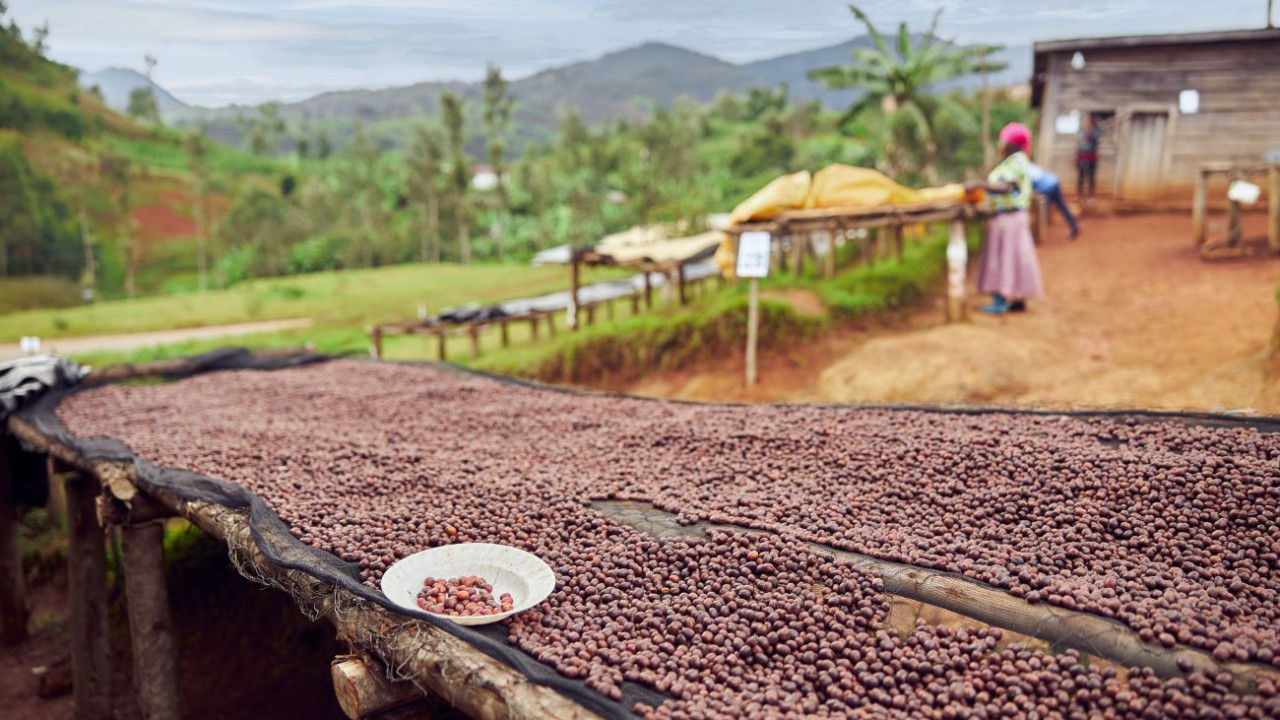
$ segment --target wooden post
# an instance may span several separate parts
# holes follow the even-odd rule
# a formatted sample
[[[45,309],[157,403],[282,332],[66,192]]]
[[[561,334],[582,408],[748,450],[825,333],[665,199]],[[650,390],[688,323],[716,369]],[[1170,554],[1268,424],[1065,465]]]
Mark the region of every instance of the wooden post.
[[[679,303],[682,307],[687,305],[688,300],[686,292],[686,286],[683,263],[678,263],[675,268]]]
[[[1205,243],[1206,237],[1207,184],[1208,174],[1204,169],[1200,169],[1196,175],[1194,190],[1192,215],[1193,227],[1193,241],[1197,249]]]
[[[73,680],[73,694],[76,720],[109,720],[112,716],[110,689],[109,647],[105,561],[105,537],[96,515],[95,499],[98,493],[98,482],[94,477],[72,470],[65,481],[69,541],[67,554],[70,613],[69,629]],[[51,458],[47,466],[51,475],[61,469]]]
[[[12,476],[12,465],[9,454],[9,440],[0,425],[0,643],[10,645],[23,642],[28,638],[25,581],[20,546],[18,541],[19,517],[18,508],[13,501],[15,480]]]
[[[609,320],[615,319],[615,311],[614,304],[615,304],[613,299],[608,299],[610,300],[605,301],[606,315]]]
[[[586,316],[586,323],[588,327],[594,325],[595,309],[595,304],[589,304],[585,306]]]
[[[569,304],[567,312],[567,324],[570,330],[576,330],[578,327],[578,311],[579,307],[578,294],[580,281],[579,270],[579,256],[577,251],[571,251],[571,267],[570,290]]]
[[[545,316],[547,324],[548,334],[550,338],[555,339],[557,331],[555,324],[555,317],[554,313],[547,313]]]
[[[640,310],[640,298],[639,294],[633,294],[629,298],[631,306],[632,314],[634,316],[639,314]]]
[[[410,681],[391,682],[371,670],[363,661],[353,658],[335,662],[331,668],[331,675],[338,704],[346,716],[352,720],[361,720],[423,698],[425,694]]]
[[[441,362],[447,362],[446,342],[447,338],[444,329],[439,329],[437,332],[437,340],[439,360]]]
[[[477,324],[468,324],[467,331],[469,336],[472,355],[473,358],[477,358],[480,354],[479,341],[479,330]]]
[[[163,520],[121,526],[122,554],[134,669],[134,684],[142,716],[148,720],[180,720],[179,693],[176,644],[173,634],[164,568],[163,548],[164,528]]]
[[[1035,195],[1036,224],[1036,235],[1034,239],[1036,243],[1043,244],[1047,241],[1048,233],[1048,222],[1049,208],[1047,199],[1040,195]]]
[[[535,343],[539,338],[539,315],[535,313],[531,315],[529,319],[532,339]]]
[[[757,381],[757,354],[759,311],[759,279],[753,277],[750,282],[749,295],[746,359],[746,382],[748,387],[754,386]]]
[[[652,310],[652,283],[648,266],[645,266],[643,272],[644,298],[645,310]]]
[[[967,307],[965,302],[968,253],[965,226],[963,220],[953,220],[949,225],[949,236],[946,254],[948,266],[948,288],[947,321],[958,322],[966,319]]]
[[[902,221],[900,220],[893,225],[893,234],[895,258],[900,261],[903,257],[904,247],[904,227]]]
[[[792,252],[794,264],[794,274],[798,279],[803,274],[804,266],[804,246],[808,238],[808,232],[802,232],[792,235]]]
[[[499,321],[501,346],[505,348],[509,347],[509,337],[508,320],[504,318]]]
[[[381,326],[375,326],[372,330],[372,345],[373,357],[376,359],[382,359],[383,355],[383,338]]]
[[[836,240],[837,234],[835,230],[829,228],[827,232],[827,251],[825,257],[825,276],[829,278],[835,276],[836,260]]]
[[[1280,163],[1268,167],[1268,242],[1272,253],[1280,254]]]

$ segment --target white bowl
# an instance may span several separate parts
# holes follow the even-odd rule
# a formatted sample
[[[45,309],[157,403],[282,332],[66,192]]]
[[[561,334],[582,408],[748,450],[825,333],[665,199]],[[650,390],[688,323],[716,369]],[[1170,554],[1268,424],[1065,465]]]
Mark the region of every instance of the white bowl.
[[[458,616],[435,615],[462,625],[479,625],[493,623],[532,607],[548,597],[554,589],[556,580],[552,569],[537,556],[514,547],[483,543],[462,543],[425,550],[403,558],[386,570],[381,580],[381,588],[386,597],[397,605],[413,611],[424,612],[417,606],[417,596],[426,577],[445,579],[477,575],[492,585],[495,598],[509,592],[514,602],[514,609],[499,614],[479,616]]]

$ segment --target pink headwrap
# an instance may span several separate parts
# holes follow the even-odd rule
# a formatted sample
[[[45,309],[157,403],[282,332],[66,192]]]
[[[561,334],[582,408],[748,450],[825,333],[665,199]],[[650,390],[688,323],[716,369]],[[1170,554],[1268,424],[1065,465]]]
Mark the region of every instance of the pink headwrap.
[[[999,141],[1018,148],[1025,152],[1029,150],[1031,139],[1031,134],[1029,129],[1023,123],[1013,122],[1006,125],[999,133]]]

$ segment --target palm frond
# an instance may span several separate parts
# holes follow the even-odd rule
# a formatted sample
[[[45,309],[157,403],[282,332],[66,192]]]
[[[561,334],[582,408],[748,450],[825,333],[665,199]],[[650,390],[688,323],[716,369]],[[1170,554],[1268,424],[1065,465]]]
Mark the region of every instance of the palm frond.
[[[873,41],[876,48],[881,52],[887,55],[892,53],[887,42],[884,37],[871,21],[869,17],[865,12],[855,5],[850,4],[849,9],[855,16],[866,28]]]

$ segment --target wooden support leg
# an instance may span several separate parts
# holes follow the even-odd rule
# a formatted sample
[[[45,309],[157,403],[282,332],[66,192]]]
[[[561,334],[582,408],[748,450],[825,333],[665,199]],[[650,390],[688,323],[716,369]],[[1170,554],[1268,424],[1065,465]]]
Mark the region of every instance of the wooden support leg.
[[[479,340],[479,333],[477,325],[469,325],[468,328],[472,357],[476,358],[480,355]]]
[[[546,317],[548,333],[549,337],[553,339],[556,337],[557,331],[555,324],[555,315],[552,313],[548,313]]]
[[[142,716],[148,720],[177,720],[181,718],[177,672],[177,653],[173,634],[164,568],[163,548],[164,526],[162,520],[121,527],[122,553],[134,668],[134,684]]]
[[[894,257],[899,261],[903,258],[904,246],[904,228],[901,221],[893,226]]]
[[[373,357],[376,359],[383,359],[383,337],[381,329],[382,328],[376,327],[371,331],[372,339],[372,343]]]
[[[644,291],[644,304],[646,310],[652,310],[652,284],[649,270],[646,268],[643,273]]]
[[[96,515],[95,499],[98,493],[98,481],[91,476],[77,472],[70,472],[65,481],[69,541],[68,550],[68,587],[70,602],[70,629],[73,694],[76,720],[107,720],[112,717],[110,689],[109,647],[105,561],[105,537]],[[48,464],[51,473],[59,470],[52,458]]]
[[[539,338],[539,317],[536,314],[529,319],[530,324],[532,340],[536,342]]]
[[[437,331],[437,341],[439,361],[442,362],[447,362],[446,341],[447,339],[444,330]]]
[[[1202,247],[1206,239],[1207,182],[1207,175],[1201,170],[1196,176],[1194,191],[1192,216],[1193,228],[1193,241],[1196,248]]]
[[[12,477],[11,465],[8,450],[8,438],[0,429],[0,643],[7,645],[21,643],[28,638],[25,592],[25,576],[23,570],[21,552],[18,540],[19,516],[18,508],[12,501],[16,479]]]
[[[1229,212],[1228,245],[1232,247],[1236,247],[1240,245],[1243,236],[1242,223],[1242,216],[1241,203],[1232,200],[1229,205]]]
[[[965,319],[967,310],[965,301],[966,287],[966,275],[968,256],[964,221],[957,220],[950,222],[948,243],[946,253],[948,268],[948,288],[947,321],[958,322]]]
[[[590,304],[585,307],[586,313],[586,324],[589,326],[594,325],[595,313],[596,308],[595,304]]]
[[[500,336],[501,346],[505,348],[509,347],[509,332],[508,323],[505,319],[500,321],[499,325],[500,327]]]
[[[1272,165],[1268,170],[1268,241],[1270,249],[1273,253],[1280,254],[1280,165]]]
[[[615,315],[614,300],[609,300],[605,302],[606,313],[607,319],[611,321],[615,319]]]
[[[688,302],[684,269],[684,264],[678,264],[675,269],[678,292],[678,298],[680,306],[686,306]]]
[[[825,262],[824,275],[829,278],[835,276],[836,256],[836,232],[833,230],[827,230],[827,246],[825,256]]]
[[[632,313],[633,316],[638,315],[640,311],[640,297],[638,294],[634,294],[630,297],[630,301]]]

